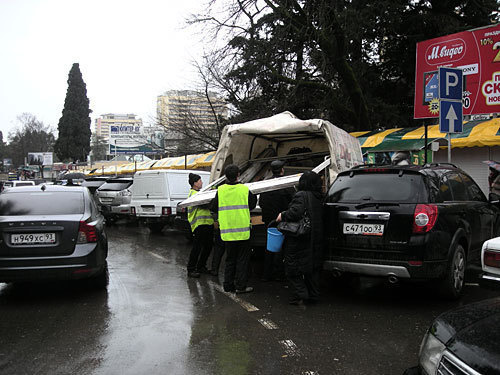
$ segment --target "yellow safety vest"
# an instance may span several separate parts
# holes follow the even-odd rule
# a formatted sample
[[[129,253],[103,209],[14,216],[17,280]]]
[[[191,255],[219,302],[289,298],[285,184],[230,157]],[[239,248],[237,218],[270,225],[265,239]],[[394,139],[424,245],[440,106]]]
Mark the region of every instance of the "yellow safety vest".
[[[200,225],[213,225],[214,221],[208,208],[204,208],[203,206],[193,206],[188,208],[188,220],[191,227],[192,232],[194,232],[196,228]],[[199,192],[198,191],[190,188],[189,198]]]
[[[229,185],[225,184],[218,188],[218,218],[220,229],[221,237],[223,241],[233,241],[248,240],[250,237],[250,213],[248,203],[248,197],[249,191],[248,187],[242,184]]]

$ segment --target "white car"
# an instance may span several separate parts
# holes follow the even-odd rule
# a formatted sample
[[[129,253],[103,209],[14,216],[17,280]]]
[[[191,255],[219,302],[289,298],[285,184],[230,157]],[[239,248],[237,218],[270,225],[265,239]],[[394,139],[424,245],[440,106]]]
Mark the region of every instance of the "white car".
[[[31,180],[13,180],[9,181],[5,181],[3,184],[4,188],[16,187],[27,186],[34,186],[35,184],[35,182]]]
[[[481,258],[482,269],[483,273],[481,276],[481,281],[485,283],[492,284],[497,283],[500,287],[500,236],[492,239],[485,241],[482,247]]]

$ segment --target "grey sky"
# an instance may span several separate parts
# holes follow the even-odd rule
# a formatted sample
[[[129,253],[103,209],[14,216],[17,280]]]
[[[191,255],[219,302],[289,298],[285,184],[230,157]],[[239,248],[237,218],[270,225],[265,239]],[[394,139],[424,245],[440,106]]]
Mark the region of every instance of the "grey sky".
[[[136,113],[147,124],[155,112],[156,96],[169,89],[193,88],[196,83],[196,74],[190,62],[202,54],[198,36],[192,29],[185,27],[185,18],[191,13],[198,12],[203,2],[199,0],[17,0],[0,0],[0,128],[6,141],[8,133],[17,125],[16,117],[24,112],[32,113],[40,120],[56,129],[61,113],[67,88],[67,77],[73,63],[78,61],[85,82],[92,111],[92,127],[96,117],[104,113]]]

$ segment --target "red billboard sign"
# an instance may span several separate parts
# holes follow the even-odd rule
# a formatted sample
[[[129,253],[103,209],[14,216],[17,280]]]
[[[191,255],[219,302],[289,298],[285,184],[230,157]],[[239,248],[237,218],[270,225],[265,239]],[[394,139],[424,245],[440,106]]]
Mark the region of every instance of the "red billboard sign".
[[[500,112],[500,24],[454,34],[417,43],[416,60],[415,94],[414,101],[414,119],[439,117],[438,67],[462,68],[464,77],[463,92],[462,100],[463,104],[463,115],[493,113]]]

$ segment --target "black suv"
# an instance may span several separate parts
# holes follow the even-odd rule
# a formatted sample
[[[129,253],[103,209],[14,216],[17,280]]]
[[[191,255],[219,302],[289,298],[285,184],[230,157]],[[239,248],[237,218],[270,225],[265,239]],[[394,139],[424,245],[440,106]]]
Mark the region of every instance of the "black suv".
[[[386,277],[393,283],[400,279],[435,279],[439,281],[442,292],[449,297],[458,298],[463,288],[466,265],[475,263],[479,266],[482,242],[499,235],[499,208],[489,202],[476,183],[463,171],[451,164],[428,164],[424,166],[362,166],[340,173],[330,188],[326,200],[327,229],[326,234],[328,247],[325,267],[337,273],[350,273]]]

